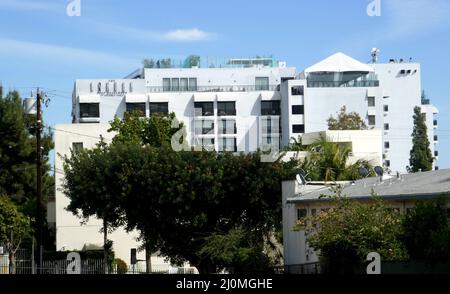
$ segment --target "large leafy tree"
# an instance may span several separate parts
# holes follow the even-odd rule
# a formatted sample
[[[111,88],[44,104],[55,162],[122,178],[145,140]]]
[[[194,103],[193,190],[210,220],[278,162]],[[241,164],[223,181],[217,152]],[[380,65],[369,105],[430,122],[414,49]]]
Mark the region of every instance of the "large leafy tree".
[[[433,157],[430,148],[430,143],[428,139],[427,131],[427,127],[425,123],[425,114],[421,112],[421,107],[414,107],[414,114],[413,118],[414,122],[414,127],[412,135],[412,140],[413,146],[410,152],[410,166],[409,168],[410,172],[427,171],[431,171],[434,158]]]
[[[309,245],[320,253],[320,261],[324,272],[356,273],[360,271],[368,253],[373,252],[378,252],[384,260],[403,260],[407,258],[407,253],[399,237],[401,230],[401,219],[400,214],[391,209],[380,199],[374,196],[370,203],[364,203],[349,199],[342,192],[342,188],[336,187],[334,196],[329,199],[332,206],[328,211],[322,211],[317,215],[304,218],[297,224],[296,229],[305,229]]]
[[[15,254],[24,240],[31,237],[33,231],[31,223],[32,219],[19,211],[18,207],[8,198],[0,196],[0,244],[5,245],[6,249],[9,253],[9,258],[11,266],[11,273],[15,275]]]
[[[347,113],[346,106],[343,106],[340,111],[337,115],[337,119],[332,116],[327,120],[329,130],[363,130],[367,129],[367,126],[363,120],[358,113],[354,112]]]
[[[13,202],[19,206],[19,210],[32,217],[36,217],[36,136],[36,115],[31,115],[25,114],[22,105],[22,101],[17,91],[9,92],[4,98],[1,94],[0,90],[0,135],[2,138],[0,141],[0,195],[4,195],[10,198]],[[54,195],[54,179],[49,173],[50,169],[49,160],[49,151],[53,148],[52,135],[48,132],[44,132],[42,140],[43,148],[43,197],[44,203],[50,196]]]

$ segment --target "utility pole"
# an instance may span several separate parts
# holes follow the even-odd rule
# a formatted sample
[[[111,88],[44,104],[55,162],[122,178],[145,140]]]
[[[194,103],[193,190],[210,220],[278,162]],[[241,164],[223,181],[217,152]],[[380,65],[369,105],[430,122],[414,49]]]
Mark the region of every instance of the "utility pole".
[[[41,138],[42,126],[42,114],[41,107],[42,97],[38,87],[36,96],[37,102],[36,104],[37,108],[36,137],[37,164],[37,227],[37,243],[38,257],[37,268],[38,266],[37,274],[41,274],[42,268],[42,253],[43,245],[42,247],[43,231],[43,227],[42,204],[42,146]]]

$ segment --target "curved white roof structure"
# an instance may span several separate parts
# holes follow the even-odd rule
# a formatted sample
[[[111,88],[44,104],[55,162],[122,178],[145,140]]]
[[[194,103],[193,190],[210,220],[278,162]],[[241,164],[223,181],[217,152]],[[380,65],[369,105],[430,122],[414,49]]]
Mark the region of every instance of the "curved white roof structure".
[[[369,65],[362,63],[357,60],[350,57],[340,52],[338,52],[325,59],[314,65],[306,69],[305,68],[305,73],[326,72],[374,72],[374,69]]]

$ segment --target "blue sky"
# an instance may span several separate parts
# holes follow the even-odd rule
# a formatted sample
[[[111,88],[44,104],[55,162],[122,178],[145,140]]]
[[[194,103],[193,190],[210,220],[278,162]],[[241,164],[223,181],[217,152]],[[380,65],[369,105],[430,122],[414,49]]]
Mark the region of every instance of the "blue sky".
[[[31,87],[44,87],[50,94],[51,102],[44,115],[47,124],[70,123],[71,95],[74,80],[78,78],[120,78],[138,68],[143,57],[161,57],[170,56],[178,60],[190,54],[214,57],[273,55],[300,70],[340,50],[364,62],[370,61],[370,48],[375,47],[380,48],[380,61],[386,61],[392,58],[414,59],[422,64],[422,84],[428,96],[439,109],[439,167],[450,168],[450,109],[448,86],[450,82],[450,0],[381,0],[381,16],[369,17],[366,12],[366,6],[374,0],[357,0],[335,1],[330,0],[224,1],[199,0],[193,1],[81,0],[81,16],[68,17],[65,6],[74,0],[0,0],[0,80],[6,89],[17,89],[25,96],[31,91]]]

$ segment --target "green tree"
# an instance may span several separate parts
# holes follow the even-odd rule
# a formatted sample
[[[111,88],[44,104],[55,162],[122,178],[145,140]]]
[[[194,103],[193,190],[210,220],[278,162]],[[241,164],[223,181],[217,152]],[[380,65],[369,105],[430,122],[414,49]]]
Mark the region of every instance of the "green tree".
[[[421,108],[417,106],[414,109],[414,114],[413,118],[414,122],[414,127],[412,135],[412,140],[413,146],[410,152],[410,167],[407,169],[411,172],[426,171],[431,171],[434,158],[433,157],[430,148],[430,144],[427,133],[427,128],[425,122],[425,114],[421,112]]]
[[[155,68],[156,64],[154,60],[152,59],[147,59],[147,58],[142,61],[142,63],[144,68]]]
[[[31,218],[20,212],[18,208],[11,200],[4,196],[0,196],[0,244],[4,244],[9,254],[9,258],[11,266],[11,273],[15,274],[16,270],[15,259],[15,255],[20,246],[25,239],[32,237],[33,230],[31,224]]]
[[[332,115],[327,121],[329,130],[366,130],[367,126],[363,120],[358,113],[354,112],[346,113],[346,106],[343,106],[335,119]]]
[[[0,141],[0,195],[7,195],[14,203],[18,205],[20,211],[33,218],[36,218],[37,207],[36,202],[36,131],[35,127],[36,123],[36,115],[31,115],[25,114],[22,105],[22,101],[18,92],[14,91],[9,93],[4,97],[0,94],[0,134],[2,138]],[[54,177],[50,175],[49,152],[53,148],[52,135],[50,132],[44,132],[42,137],[43,155],[43,194],[44,208],[48,198],[54,195]],[[47,230],[44,235],[48,237]]]
[[[370,203],[362,203],[348,198],[342,194],[342,188],[338,186],[334,191],[335,195],[329,199],[332,207],[326,211],[321,211],[318,215],[306,217],[299,221],[295,229],[305,229],[308,243],[316,252],[320,252],[320,261],[324,272],[355,273],[361,269],[368,253],[373,252],[378,252],[384,260],[404,260],[408,257],[406,251],[398,237],[401,231],[401,218],[399,213],[387,207],[382,200],[374,196]]]
[[[435,200],[426,200],[418,201],[415,206],[405,217],[402,223],[403,228],[401,238],[412,259],[421,260],[426,260],[430,262],[440,262],[444,263],[450,261],[450,229],[446,211],[446,207],[447,199],[445,197]]]
[[[187,57],[184,63],[184,67],[186,68],[199,67],[200,65],[200,56],[196,55],[191,55]]]

